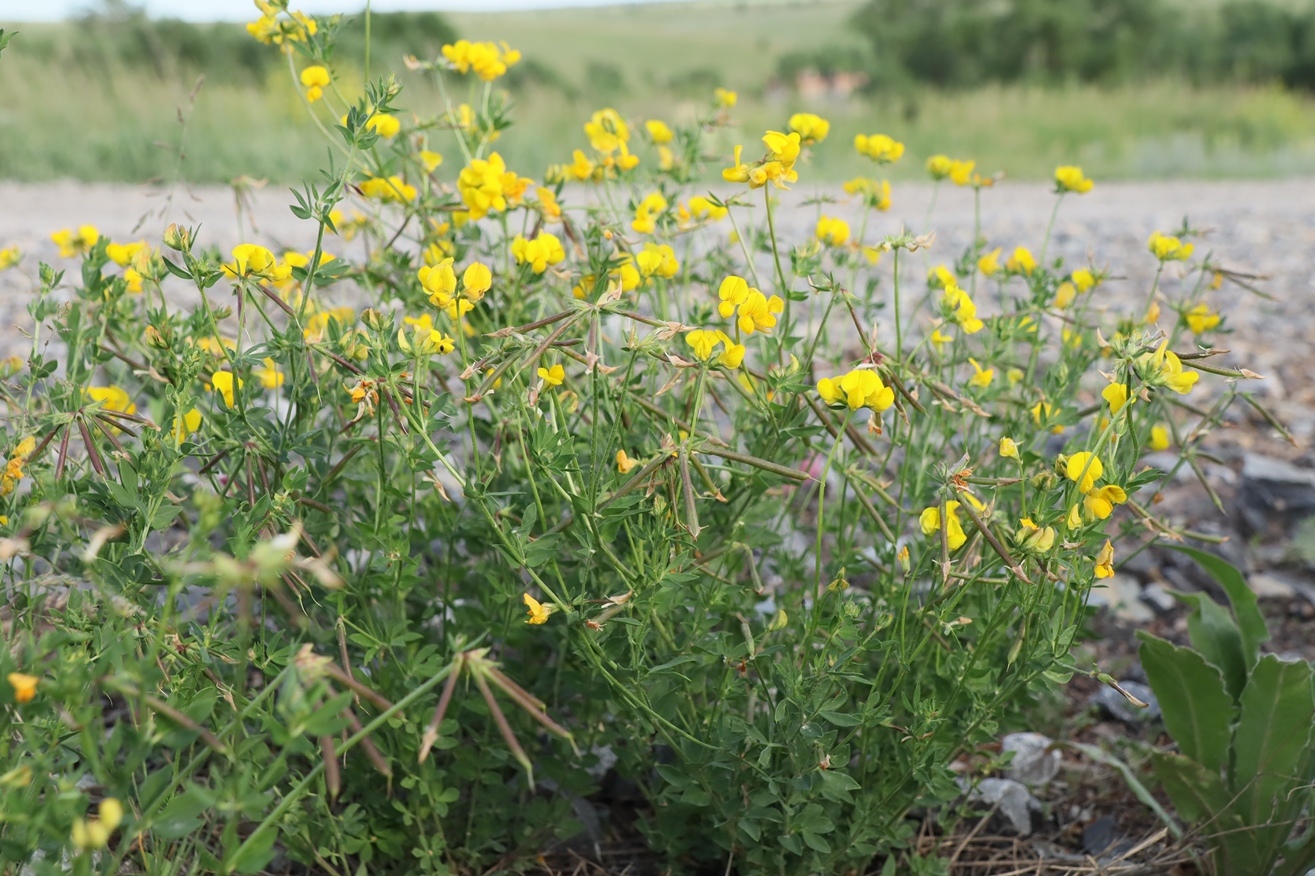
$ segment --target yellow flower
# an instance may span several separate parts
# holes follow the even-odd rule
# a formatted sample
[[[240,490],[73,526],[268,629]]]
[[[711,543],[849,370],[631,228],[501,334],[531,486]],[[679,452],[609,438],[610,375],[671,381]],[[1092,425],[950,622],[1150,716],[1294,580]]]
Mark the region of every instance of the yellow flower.
[[[1079,293],[1084,293],[1093,288],[1101,282],[1101,278],[1089,269],[1085,268],[1080,268],[1071,273],[1070,278]]]
[[[737,343],[722,331],[717,329],[716,335],[725,348],[718,360],[718,364],[732,370],[738,369],[742,364],[746,351],[745,345]]]
[[[279,263],[271,251],[255,244],[241,244],[232,250],[233,262],[221,265],[224,273],[231,277],[238,278],[255,277],[273,280],[277,282],[288,279],[291,275],[291,266]]]
[[[187,436],[197,431],[202,423],[202,414],[198,409],[192,408],[186,414],[176,415],[174,419],[173,430],[176,439],[176,443],[180,445],[186,440]]]
[[[1078,194],[1084,194],[1090,191],[1094,185],[1093,181],[1085,177],[1081,168],[1076,166],[1061,166],[1056,168],[1054,175],[1057,193],[1072,192]]]
[[[696,220],[702,220],[719,221],[727,215],[727,208],[715,204],[703,196],[692,196],[689,201],[689,214]]]
[[[995,275],[1000,269],[1000,264],[999,260],[1002,250],[1001,248],[997,248],[992,251],[983,255],[978,259],[977,264],[978,270],[985,276],[990,277]]]
[[[1144,381],[1155,386],[1165,386],[1180,394],[1187,394],[1200,377],[1196,372],[1184,372],[1179,357],[1171,351],[1167,350],[1168,341],[1167,337],[1154,353],[1143,354],[1138,360]]]
[[[463,294],[473,302],[478,302],[491,287],[492,281],[492,274],[489,267],[479,262],[474,262],[469,265],[463,273],[462,282]]]
[[[422,287],[429,295],[430,302],[437,307],[444,308],[449,304],[456,291],[457,280],[453,267],[453,259],[449,257],[432,266],[423,266],[418,269],[417,275]]]
[[[1216,327],[1221,321],[1220,315],[1215,312],[1211,312],[1207,304],[1202,303],[1195,306],[1184,313],[1184,317],[1191,331],[1198,335]]]
[[[1155,231],[1148,240],[1148,249],[1158,259],[1162,262],[1169,261],[1182,261],[1190,257],[1195,247],[1192,243],[1184,243],[1178,237],[1162,235],[1159,231]]]
[[[361,182],[358,187],[363,195],[368,198],[381,201],[414,201],[419,191],[414,186],[407,184],[400,175],[392,175],[386,178],[372,177]]]
[[[538,625],[546,623],[554,608],[551,604],[545,605],[536,600],[526,592],[523,596],[524,604],[529,608],[527,613],[531,616],[526,620],[526,624]]]
[[[958,186],[963,186],[968,185],[971,181],[972,172],[975,167],[975,161],[969,160],[953,160],[949,172],[949,177],[954,184]]]
[[[961,506],[959,502],[951,500],[946,502],[946,509],[948,520],[946,528],[946,534],[949,550],[956,550],[964,544],[967,539],[957,514],[957,509]],[[921,514],[919,519],[921,531],[925,536],[930,537],[940,530],[942,523],[940,509],[934,505],[925,509]]]
[[[127,291],[131,294],[142,294],[143,290],[143,275],[133,268],[127,268],[123,275]]]
[[[954,339],[953,335],[946,334],[937,329],[935,329],[929,339],[936,346],[938,350],[945,345],[953,341]]]
[[[486,159],[474,159],[459,173],[457,185],[471,219],[479,220],[492,211],[505,211],[508,207],[517,205],[532,181],[507,170],[505,163],[499,153],[494,152]]]
[[[1114,554],[1111,542],[1107,539],[1104,545],[1100,550],[1095,560],[1095,574],[1098,579],[1108,578],[1113,576],[1113,566]]]
[[[768,151],[767,165],[779,165],[779,170],[768,170],[768,178],[780,186],[779,179],[783,178],[790,182],[797,181],[797,175],[792,168],[800,152],[801,138],[797,132],[786,134],[774,131],[769,131],[761,138]]]
[[[0,271],[4,271],[17,265],[21,260],[21,251],[16,245],[0,249]]]
[[[729,275],[723,279],[718,292],[718,296],[720,300],[718,307],[719,314],[724,318],[730,318],[734,313],[736,308],[747,300],[750,288],[744,278],[733,275]]]
[[[891,188],[889,182],[885,180],[878,180],[862,177],[857,177],[845,183],[843,187],[846,192],[851,195],[861,195],[865,203],[871,208],[884,212],[889,210],[891,206]]]
[[[720,342],[717,332],[710,330],[697,329],[687,333],[685,337],[687,343],[692,349],[698,360],[705,361],[710,358],[715,348]]]
[[[420,161],[425,173],[429,174],[442,164],[443,157],[440,153],[429,150],[421,150],[416,153],[416,156]]]
[[[842,247],[848,241],[850,234],[850,226],[842,219],[823,215],[817,222],[815,233],[817,240],[830,247]]]
[[[38,677],[16,672],[7,674],[7,681],[13,689],[15,702],[22,704],[32,701],[35,695],[39,679]]]
[[[807,145],[821,143],[829,133],[830,125],[828,121],[812,113],[796,113],[791,116],[788,121],[789,130],[799,135],[803,144]]]
[[[737,101],[737,92],[720,87],[714,88],[714,100],[719,107],[726,108],[731,108],[735,106]]]
[[[627,474],[642,463],[638,460],[628,457],[624,449],[618,450],[615,458],[618,471],[623,474]]]
[[[679,269],[679,265],[672,247],[666,244],[658,245],[646,243],[643,250],[635,256],[635,263],[641,278],[646,279],[655,275],[668,279],[675,276]]]
[[[1109,517],[1115,505],[1122,504],[1127,501],[1127,494],[1122,488],[1116,485],[1107,485],[1090,491],[1084,496],[1083,504],[1088,513],[1098,519],[1103,520]]]
[[[553,387],[560,386],[564,380],[564,367],[560,364],[554,364],[551,368],[539,367],[537,370],[537,374],[548,386]]]
[[[366,122],[366,128],[373,131],[382,138],[390,139],[396,136],[400,131],[401,123],[396,117],[386,114],[374,113]]]
[[[1031,408],[1030,411],[1037,426],[1040,427],[1051,420],[1055,412],[1052,406],[1047,402],[1041,401]],[[1056,424],[1050,427],[1050,431],[1054,434],[1058,434],[1062,433],[1064,426]]]
[[[1077,529],[1081,527],[1082,523],[1079,504],[1074,504],[1071,507],[1066,519],[1066,526],[1070,529]]]
[[[969,361],[976,373],[969,380],[969,385],[981,388],[987,388],[991,384],[994,374],[994,368],[982,369],[978,362],[973,358],[969,357]]]
[[[330,322],[335,322],[344,326],[355,320],[355,313],[351,307],[345,306],[325,311],[319,311],[311,316],[303,333],[305,339],[309,342],[316,343],[323,339]]]
[[[1076,296],[1077,292],[1076,286],[1070,282],[1063,282],[1058,286],[1053,304],[1056,307],[1061,309],[1066,308],[1073,302]]]
[[[511,251],[518,264],[529,264],[534,272],[538,274],[544,273],[548,266],[558,264],[565,260],[566,256],[562,243],[555,235],[542,231],[537,237],[528,241],[523,237],[518,235],[513,241]]]
[[[483,81],[492,81],[505,74],[509,67],[520,61],[521,53],[510,48],[506,42],[495,44],[491,42],[471,42],[463,39],[454,44],[444,45],[441,50],[443,55],[457,72],[464,74],[472,71]]]
[[[669,143],[674,137],[673,133],[666,123],[660,120],[653,119],[645,122],[645,127],[652,141],[657,144],[662,144]]]
[[[1152,301],[1148,308],[1143,318],[1144,324],[1151,325],[1157,325],[1161,310],[1160,305],[1157,301]]]
[[[669,206],[667,200],[658,192],[653,192],[646,196],[639,204],[636,209],[635,218],[631,223],[634,230],[644,234],[651,234],[655,232],[657,219]]]
[[[98,818],[90,821],[83,818],[75,818],[71,831],[72,844],[84,851],[91,851],[105,847],[114,832],[122,821],[123,815],[123,805],[116,799],[107,797],[102,800],[98,808]]]
[[[1167,449],[1171,443],[1168,429],[1163,424],[1157,424],[1152,427],[1149,445],[1150,449],[1154,451],[1162,451]]]
[[[99,231],[92,225],[83,225],[78,228],[76,235],[71,229],[63,229],[51,234],[51,240],[58,245],[60,258],[68,258],[78,255],[85,255],[95,246],[99,239]]]
[[[953,162],[947,155],[939,154],[930,157],[926,164],[926,168],[933,178],[938,181],[947,178],[952,170]]]
[[[1127,388],[1124,384],[1118,383],[1110,383],[1102,392],[1103,398],[1110,404],[1111,412],[1117,414],[1128,401],[1128,395]]]
[[[768,331],[777,325],[775,315],[784,311],[784,300],[773,294],[769,299],[756,289],[751,289],[743,303],[739,305],[737,325],[742,333],[751,334],[755,331]]]
[[[110,410],[128,414],[134,414],[136,409],[126,391],[114,385],[104,387],[96,386],[89,387],[84,390],[84,395],[92,401],[99,402],[103,408]]]
[[[1006,377],[1011,386],[1017,383],[1025,376],[1023,370],[1016,367],[1007,369],[1006,373]]]
[[[952,320],[956,323],[968,334],[973,334],[985,327],[983,321],[977,318],[975,305],[970,296],[956,285],[951,285],[946,287],[942,302],[943,306],[948,312]]]
[[[1094,482],[1103,476],[1103,465],[1100,459],[1094,454],[1084,451],[1073,454],[1067,458],[1065,472],[1067,478],[1071,481],[1077,483],[1079,492],[1086,494],[1093,489]]]
[[[1031,275],[1037,266],[1037,262],[1031,252],[1026,248],[1021,246],[1016,248],[1006,263],[1006,269],[1011,272]]]
[[[285,380],[285,375],[278,369],[276,364],[273,359],[268,357],[263,360],[263,368],[256,369],[254,373],[259,379],[264,389],[276,389],[282,386]]]
[[[630,136],[629,127],[616,110],[609,107],[593,113],[589,122],[584,125],[584,132],[589,137],[592,148],[599,153],[610,153],[619,149],[629,141]]]
[[[147,244],[144,240],[125,244],[111,243],[106,244],[106,255],[117,265],[125,267],[132,263],[137,254],[147,249]]]
[[[905,150],[904,144],[884,134],[874,134],[870,135],[860,134],[854,138],[854,149],[860,154],[868,157],[882,164],[893,163],[901,158]]]
[[[855,369],[838,378],[824,378],[818,382],[816,389],[821,398],[828,404],[845,403],[852,411],[866,406],[876,412],[885,411],[893,405],[894,397],[893,390],[885,385],[874,371],[867,369]]]
[[[1003,437],[1000,439],[998,452],[1001,457],[1019,460],[1020,458],[1017,444],[1011,439],[1007,437]]]
[[[300,75],[301,84],[307,89],[306,96],[308,102],[314,102],[322,97],[322,90],[330,84],[330,75],[328,70],[320,65],[312,65],[303,69]]]
[[[1020,529],[1015,532],[1014,539],[1019,548],[1025,551],[1036,554],[1046,553],[1053,547],[1056,536],[1054,528],[1049,526],[1043,528],[1034,523],[1030,518],[1020,518]]]
[[[231,409],[235,406],[234,385],[234,378],[232,373],[227,371],[217,371],[212,374],[211,379],[213,390],[221,393],[227,407]],[[243,380],[237,379],[237,388],[240,389],[244,384]]]
[[[730,168],[726,168],[722,170],[723,179],[730,182],[744,183],[750,180],[751,169],[746,165],[742,164],[741,157],[743,149],[743,145],[736,145],[734,148],[734,166]]]

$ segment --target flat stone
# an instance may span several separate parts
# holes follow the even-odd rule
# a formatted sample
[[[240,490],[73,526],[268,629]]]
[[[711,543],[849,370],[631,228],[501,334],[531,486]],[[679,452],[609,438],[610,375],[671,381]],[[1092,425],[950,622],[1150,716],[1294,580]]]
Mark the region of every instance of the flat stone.
[[[1142,588],[1138,581],[1130,575],[1117,573],[1112,577],[1098,581],[1092,588],[1089,598],[1089,604],[1107,607],[1113,611],[1116,616],[1130,623],[1145,624],[1154,619],[1154,613],[1141,599]]]
[[[1280,577],[1267,573],[1259,573],[1250,576],[1247,581],[1251,589],[1259,599],[1293,599],[1296,595],[1296,589]]]
[[[1061,763],[1060,751],[1052,749],[1053,741],[1043,734],[1031,732],[1007,734],[1002,741],[1002,751],[1014,753],[1006,772],[1006,777],[1032,787],[1044,787],[1059,773]]]
[[[1179,604],[1166,587],[1158,583],[1152,583],[1143,588],[1141,594],[1141,600],[1152,607],[1158,614],[1168,614],[1175,610]]]
[[[1035,798],[1024,784],[1011,779],[988,778],[982,780],[968,792],[968,801],[994,805],[1006,828],[1021,837],[1031,835],[1033,828],[1033,815],[1039,816],[1044,810],[1043,804]],[[961,786],[968,784],[960,779]]]

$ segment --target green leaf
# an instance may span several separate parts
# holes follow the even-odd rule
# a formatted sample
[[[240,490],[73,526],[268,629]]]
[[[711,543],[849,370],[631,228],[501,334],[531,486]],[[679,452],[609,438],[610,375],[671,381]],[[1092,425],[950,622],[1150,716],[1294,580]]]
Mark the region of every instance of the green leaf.
[[[1177,647],[1164,640],[1139,631],[1141,640],[1140,657],[1150,685],[1159,701],[1166,727],[1185,755],[1216,775],[1227,762],[1230,727],[1236,707],[1225,689],[1219,669],[1207,663],[1200,653],[1188,648]]]
[[[273,846],[278,834],[277,828],[267,827],[258,837],[249,839],[227,863],[225,872],[244,874],[252,874],[261,872],[272,859],[274,854]]]
[[[1265,655],[1257,664],[1242,695],[1239,717],[1233,738],[1234,762],[1232,774],[1233,788],[1239,795],[1239,807],[1244,817],[1254,825],[1269,821],[1279,807],[1295,796],[1300,797],[1299,787],[1308,781],[1298,773],[1307,752],[1315,710],[1315,693],[1312,689],[1311,666],[1304,662],[1286,662],[1273,655]]]
[[[1219,775],[1205,771],[1199,763],[1182,755],[1156,752],[1151,755],[1156,774],[1180,815],[1188,822],[1199,823],[1212,821],[1227,808],[1230,798]]]
[[[150,827],[155,836],[165,839],[176,839],[191,835],[203,825],[200,815],[214,803],[213,795],[196,785],[190,783],[184,792],[176,797],[154,818]]]
[[[1188,618],[1189,637],[1193,646],[1204,658],[1221,671],[1228,692],[1234,701],[1238,700],[1245,685],[1248,670],[1246,654],[1239,628],[1231,614],[1208,595],[1203,593],[1184,594],[1176,593],[1177,598],[1192,605],[1193,609]]]
[[[841,727],[852,727],[862,725],[862,719],[856,715],[824,710],[818,713],[822,718],[833,725]]]
[[[1171,549],[1190,557],[1206,570],[1225,591],[1230,601],[1239,626],[1249,669],[1254,666],[1259,656],[1259,646],[1270,638],[1264,618],[1258,606],[1256,597],[1240,571],[1218,556],[1200,550],[1178,545],[1166,545]]]

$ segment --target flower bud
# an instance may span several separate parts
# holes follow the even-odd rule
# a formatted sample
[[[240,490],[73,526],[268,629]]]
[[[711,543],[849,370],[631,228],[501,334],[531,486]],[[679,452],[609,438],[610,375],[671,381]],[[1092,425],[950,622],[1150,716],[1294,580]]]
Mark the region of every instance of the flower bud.
[[[361,312],[360,316],[361,322],[374,331],[382,331],[386,328],[390,321],[385,315],[372,308],[367,308]]]
[[[167,247],[182,252],[190,250],[192,241],[190,230],[175,223],[167,227],[164,234],[163,241]]]

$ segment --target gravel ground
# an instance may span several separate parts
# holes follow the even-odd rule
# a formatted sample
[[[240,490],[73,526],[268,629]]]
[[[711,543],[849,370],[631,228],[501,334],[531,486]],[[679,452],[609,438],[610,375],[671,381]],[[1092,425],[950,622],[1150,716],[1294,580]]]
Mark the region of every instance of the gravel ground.
[[[1227,340],[1233,361],[1268,376],[1261,388],[1306,444],[1315,434],[1315,381],[1309,380],[1315,359],[1315,179],[1264,182],[1101,183],[1088,196],[1067,196],[1056,223],[1051,251],[1074,263],[1112,266],[1121,278],[1101,288],[1105,303],[1116,312],[1141,313],[1156,264],[1145,251],[1145,240],[1153,230],[1173,230],[1187,217],[1194,226],[1212,231],[1197,250],[1212,249],[1218,262],[1235,270],[1269,276],[1263,285],[1275,300],[1265,300],[1228,285],[1215,296],[1236,334]],[[293,216],[286,206],[292,199],[283,186],[254,192],[240,226],[233,192],[220,186],[168,191],[158,188],[67,183],[35,185],[0,183],[0,247],[17,243],[26,255],[23,270],[0,273],[0,347],[6,353],[23,350],[24,342],[16,327],[27,323],[24,310],[37,260],[56,261],[56,250],[48,235],[57,229],[89,222],[116,240],[158,236],[170,221],[203,225],[202,240],[228,249],[240,241],[253,239],[305,250],[314,243],[314,226]],[[972,237],[972,192],[943,186],[929,226],[925,219],[933,187],[925,184],[896,185],[894,210],[872,219],[868,240],[897,231],[903,223],[916,232],[936,230],[936,242],[923,264],[954,260]],[[983,194],[983,231],[992,246],[1039,248],[1054,199],[1046,185],[1005,182]],[[796,206],[811,193],[802,187],[783,196],[781,237],[794,242],[809,234],[817,212],[846,216],[857,231],[858,218],[852,205]]]

